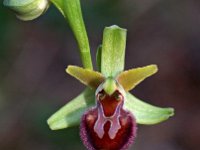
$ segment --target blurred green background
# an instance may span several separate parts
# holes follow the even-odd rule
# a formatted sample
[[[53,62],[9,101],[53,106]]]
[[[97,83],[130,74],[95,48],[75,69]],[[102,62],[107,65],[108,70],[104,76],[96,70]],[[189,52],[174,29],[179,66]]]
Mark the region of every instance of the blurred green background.
[[[139,150],[200,150],[200,36],[200,0],[82,0],[83,12],[92,50],[93,59],[98,46],[102,40],[102,32],[105,26],[109,26],[115,24],[128,29],[128,34],[126,54],[126,69],[142,66],[155,63],[159,66],[159,72],[151,78],[146,80],[132,91],[133,94],[149,103],[163,107],[173,106],[176,111],[176,115],[167,121],[157,125],[151,126],[145,126],[139,125],[138,136],[132,149]],[[20,21],[7,9],[3,7],[1,2],[0,9],[0,150],[81,150],[85,149],[81,143],[79,137],[79,131],[78,127],[57,131],[51,131],[48,127],[46,123],[47,118],[59,108],[83,90],[84,86],[64,72],[68,64],[81,65],[78,52],[78,48],[72,33],[67,23],[56,9],[52,5],[45,15],[31,22],[24,22]]]

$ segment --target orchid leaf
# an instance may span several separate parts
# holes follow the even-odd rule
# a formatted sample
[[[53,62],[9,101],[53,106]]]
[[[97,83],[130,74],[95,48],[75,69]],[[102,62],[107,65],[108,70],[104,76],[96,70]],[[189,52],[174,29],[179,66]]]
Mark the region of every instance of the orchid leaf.
[[[106,27],[104,30],[103,37],[102,49],[101,62],[101,70],[102,74],[106,77],[115,77],[116,75],[124,70],[124,62],[125,52],[126,40],[126,36],[127,30],[125,29],[123,29],[115,25],[114,25],[110,27]]]
[[[172,108],[162,108],[151,105],[144,102],[140,100],[131,94],[129,93],[127,93],[125,103],[125,108],[133,113],[133,114],[136,118],[136,122],[139,124],[143,124],[147,125],[156,124],[166,120],[170,117],[174,115],[174,109]]]
[[[86,69],[76,66],[74,66],[70,65],[66,70],[67,73],[79,80],[79,81],[87,86],[88,86],[95,89],[104,81],[104,78],[102,74],[98,72],[90,70],[91,69]]]
[[[141,82],[148,77],[156,73],[158,69],[156,65],[148,65],[148,66],[136,68],[129,70],[123,72],[118,75],[117,79],[118,81],[122,86],[125,90],[126,91],[128,91],[132,89]]]
[[[86,109],[95,105],[95,91],[88,89],[86,89],[78,96],[69,102],[60,109],[50,117],[47,121],[48,124],[51,129],[54,130],[64,129],[65,128],[74,126],[79,125],[81,116],[82,116]]]

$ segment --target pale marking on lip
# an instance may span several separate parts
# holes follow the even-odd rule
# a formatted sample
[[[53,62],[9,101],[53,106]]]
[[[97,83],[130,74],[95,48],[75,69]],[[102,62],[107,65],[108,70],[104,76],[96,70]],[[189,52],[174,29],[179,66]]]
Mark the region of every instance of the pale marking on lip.
[[[120,111],[123,106],[125,98],[125,91],[121,85],[119,84],[117,80],[115,80],[118,88],[118,91],[122,94],[123,98],[122,102],[119,104],[117,106],[113,115],[108,117],[106,116],[105,115],[102,104],[100,102],[97,95],[98,95],[99,92],[103,90],[103,86],[104,82],[101,84],[100,84],[95,93],[97,101],[96,106],[98,110],[98,117],[95,123],[94,127],[94,131],[97,133],[98,137],[102,139],[105,133],[104,129],[104,125],[105,125],[107,121],[110,121],[111,125],[110,126],[110,130],[109,128],[108,134],[110,138],[110,139],[114,139],[118,131],[121,127],[119,119],[120,115]]]
[[[111,125],[110,126],[110,130],[109,128],[108,134],[110,138],[110,139],[114,139],[118,131],[121,127],[119,120],[120,114],[120,109],[122,108],[123,102],[117,105],[116,109],[113,115],[109,117],[106,117],[103,110],[102,105],[102,104],[98,102],[97,104],[98,112],[98,118],[96,122],[95,123],[94,127],[94,131],[97,133],[98,137],[102,139],[105,133],[104,129],[104,125],[105,125],[107,121],[110,121]]]

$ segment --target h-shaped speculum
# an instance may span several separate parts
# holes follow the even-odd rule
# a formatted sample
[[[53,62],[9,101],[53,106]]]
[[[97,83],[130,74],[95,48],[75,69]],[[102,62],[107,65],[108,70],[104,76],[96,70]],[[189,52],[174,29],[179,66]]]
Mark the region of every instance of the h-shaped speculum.
[[[120,109],[122,108],[123,102],[118,104],[113,115],[108,117],[106,116],[105,115],[102,105],[98,100],[97,104],[98,110],[98,118],[95,123],[94,128],[94,130],[97,134],[99,138],[103,138],[103,137],[105,133],[104,128],[105,125],[109,120],[110,124],[110,128],[108,132],[108,134],[110,138],[110,139],[114,139],[118,131],[121,127],[119,119],[120,115]]]

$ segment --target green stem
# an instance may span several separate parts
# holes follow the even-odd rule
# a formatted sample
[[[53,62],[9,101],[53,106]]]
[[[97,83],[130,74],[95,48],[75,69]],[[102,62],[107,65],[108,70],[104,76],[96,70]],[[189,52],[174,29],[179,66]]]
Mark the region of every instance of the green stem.
[[[51,0],[51,1],[58,9],[69,23],[70,26],[74,34],[78,44],[80,51],[79,50],[80,54],[81,60],[84,68],[91,69],[92,71],[93,67],[92,62],[90,51],[90,49],[89,42],[85,26],[82,15],[80,0]]]

